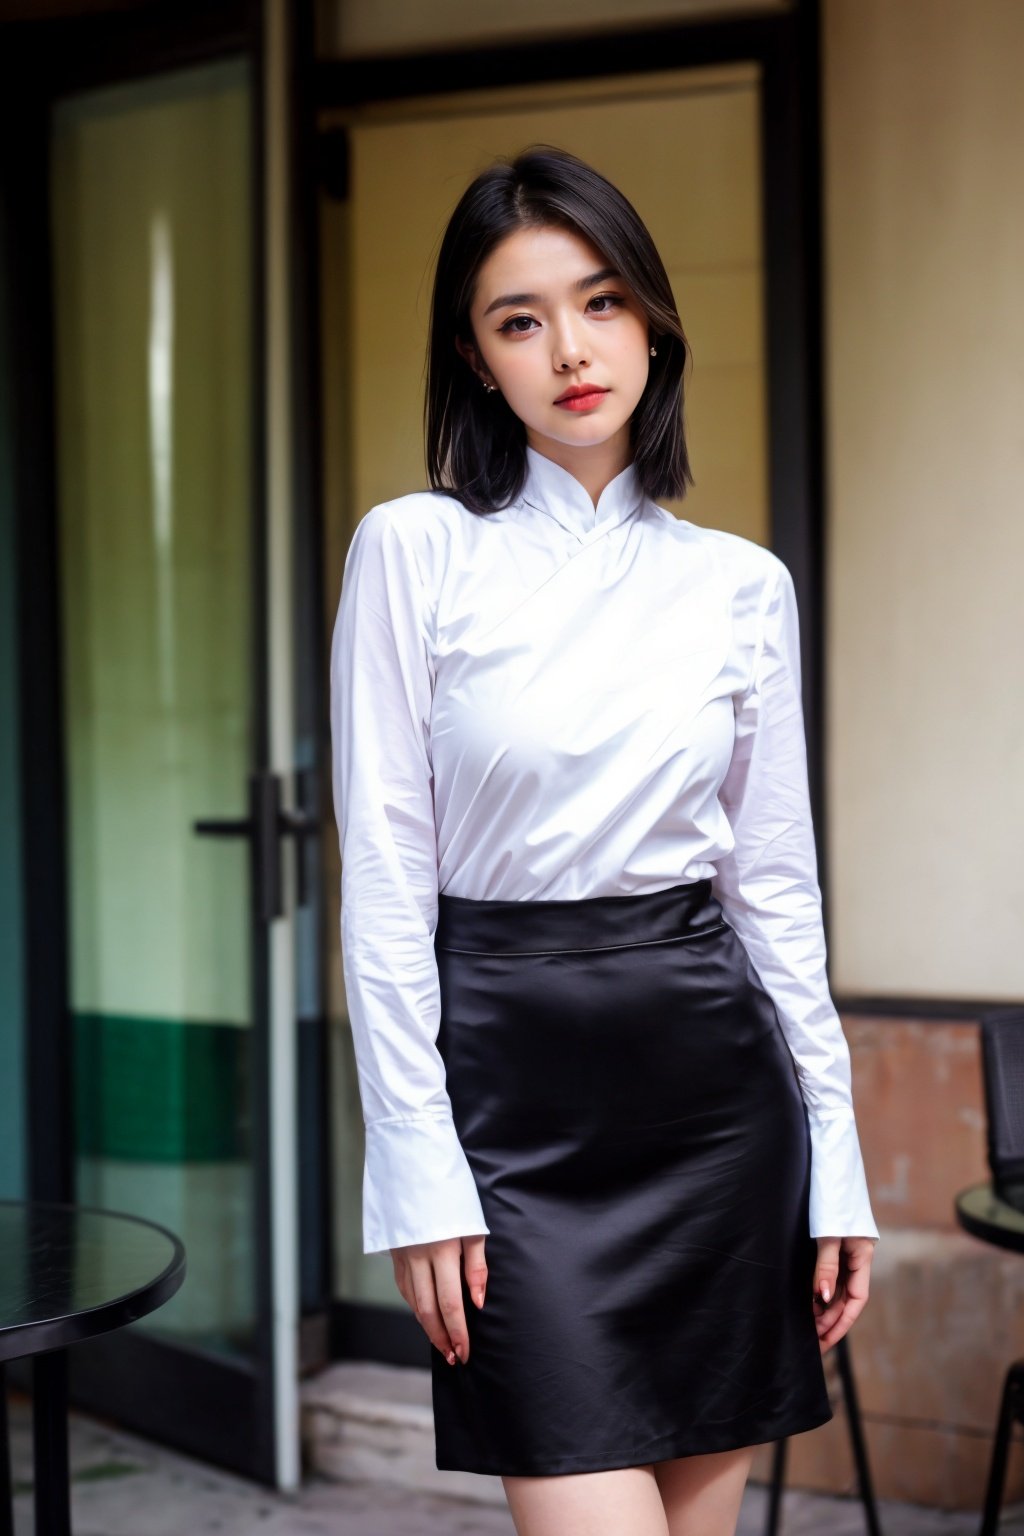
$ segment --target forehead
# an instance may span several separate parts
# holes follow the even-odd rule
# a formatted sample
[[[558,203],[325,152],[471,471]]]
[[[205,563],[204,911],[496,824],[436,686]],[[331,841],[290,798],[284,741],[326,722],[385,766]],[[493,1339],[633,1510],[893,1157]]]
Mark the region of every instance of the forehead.
[[[475,293],[475,304],[485,304],[497,293],[508,287],[524,288],[528,286],[534,291],[546,294],[570,287],[580,277],[608,264],[604,254],[587,238],[572,230],[551,226],[537,228],[520,228],[505,236],[491,252],[478,270]]]

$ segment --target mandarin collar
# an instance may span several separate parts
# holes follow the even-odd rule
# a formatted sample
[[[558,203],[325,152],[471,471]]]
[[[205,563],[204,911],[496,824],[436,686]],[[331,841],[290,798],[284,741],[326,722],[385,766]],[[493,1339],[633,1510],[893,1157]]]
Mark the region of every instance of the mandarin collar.
[[[599,528],[604,531],[623,521],[639,508],[644,499],[639,476],[634,463],[630,464],[605,486],[595,507],[587,490],[570,472],[527,444],[526,449],[527,473],[520,499],[531,507],[550,516],[564,528],[581,539],[593,533]]]

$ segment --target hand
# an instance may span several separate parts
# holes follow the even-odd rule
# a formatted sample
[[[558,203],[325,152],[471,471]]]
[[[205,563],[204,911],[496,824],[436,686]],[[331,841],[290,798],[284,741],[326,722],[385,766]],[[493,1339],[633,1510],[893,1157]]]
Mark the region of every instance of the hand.
[[[460,1266],[464,1265],[466,1282],[475,1305],[482,1309],[488,1273],[484,1254],[485,1234],[402,1246],[390,1249],[397,1287],[431,1341],[453,1366],[458,1357],[465,1365],[469,1357],[469,1340],[462,1296]]]
[[[817,1237],[818,1252],[813,1281],[815,1318],[821,1352],[825,1353],[845,1335],[867,1303],[869,1292],[870,1271],[876,1239],[865,1237]],[[826,1298],[824,1306],[818,1296]]]

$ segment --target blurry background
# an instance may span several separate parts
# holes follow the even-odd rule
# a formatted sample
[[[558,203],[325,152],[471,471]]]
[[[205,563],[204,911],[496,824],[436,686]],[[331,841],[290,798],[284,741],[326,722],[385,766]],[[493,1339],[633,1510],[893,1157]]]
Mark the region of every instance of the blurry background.
[[[424,1364],[426,1344],[394,1289],[390,1258],[361,1254],[362,1129],[338,947],[338,850],[329,792],[326,657],[349,537],[370,505],[424,486],[422,396],[432,265],[448,213],[477,169],[541,140],[588,158],[634,201],[662,251],[695,358],[686,411],[697,488],[673,512],[771,545],[792,568],[800,599],[807,733],[834,992],[853,1051],[855,1102],[881,1241],[854,1346],[871,1461],[880,1493],[951,1508],[980,1500],[1003,1364],[1024,1342],[1020,1261],[985,1250],[955,1229],[952,1193],[986,1172],[976,1019],[987,1006],[1023,998],[1024,654],[1015,642],[1024,556],[1024,289],[1021,284],[1024,9],[1016,0],[641,0],[401,3],[37,4],[0,6],[0,591],[0,1197],[33,1193],[151,1214],[186,1239],[191,1275],[176,1300],[125,1340],[100,1341],[75,1382],[79,1397],[169,1440],[269,1480],[295,1481],[296,1381],[336,1358]],[[852,1473],[844,1423],[837,1421],[793,1443],[789,1480],[820,1489],[847,1488]],[[277,805],[312,819],[312,836],[254,812]],[[1009,1493],[1024,1493],[1024,1458],[1015,1439]],[[124,1384],[144,1367],[153,1388],[141,1401]]]

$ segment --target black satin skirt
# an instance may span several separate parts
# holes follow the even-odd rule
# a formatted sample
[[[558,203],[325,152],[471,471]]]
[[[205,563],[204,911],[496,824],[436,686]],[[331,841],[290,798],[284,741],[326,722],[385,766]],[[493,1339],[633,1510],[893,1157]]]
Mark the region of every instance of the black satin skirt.
[[[572,900],[484,901],[441,895],[435,943],[443,1004],[438,1038],[458,1133],[478,1186],[489,1234],[484,1245],[489,1274],[484,1309],[477,1310],[462,1279],[471,1358],[450,1367],[435,1348],[431,1358],[437,1467],[491,1474],[536,1475],[603,1470],[775,1441],[832,1419],[811,1299],[817,1244],[808,1231],[810,1144],[806,1110],[776,1009],[706,879],[653,893]]]

